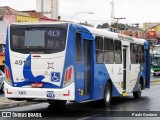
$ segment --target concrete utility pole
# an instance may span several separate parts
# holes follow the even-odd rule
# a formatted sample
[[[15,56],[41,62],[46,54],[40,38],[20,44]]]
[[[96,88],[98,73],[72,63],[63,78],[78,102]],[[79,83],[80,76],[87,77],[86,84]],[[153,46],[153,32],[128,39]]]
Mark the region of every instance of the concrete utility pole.
[[[111,24],[114,24],[115,22],[114,18],[115,18],[114,5],[114,0],[112,0],[111,4],[110,2],[111,6]]]
[[[117,19],[117,31],[118,29],[118,21],[121,19],[127,19],[125,18],[121,18],[123,17],[119,18],[115,18],[113,19]]]

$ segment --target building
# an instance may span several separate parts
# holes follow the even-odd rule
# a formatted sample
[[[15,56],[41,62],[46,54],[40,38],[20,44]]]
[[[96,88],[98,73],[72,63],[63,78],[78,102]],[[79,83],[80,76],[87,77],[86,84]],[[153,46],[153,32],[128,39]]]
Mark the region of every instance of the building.
[[[40,19],[39,20],[39,22],[56,22],[58,20],[54,19],[51,19],[45,16],[41,13],[38,12],[34,10],[29,10],[31,11],[20,11],[23,12],[28,13],[31,17],[36,18]]]
[[[154,23],[148,22],[150,23],[144,23],[143,25],[143,29],[148,31],[145,32],[145,38],[152,43],[154,44],[152,45],[156,44],[160,44],[160,22],[156,22]]]
[[[58,19],[59,9],[59,0],[36,0],[36,9],[39,13],[40,12],[49,18],[54,19]]]

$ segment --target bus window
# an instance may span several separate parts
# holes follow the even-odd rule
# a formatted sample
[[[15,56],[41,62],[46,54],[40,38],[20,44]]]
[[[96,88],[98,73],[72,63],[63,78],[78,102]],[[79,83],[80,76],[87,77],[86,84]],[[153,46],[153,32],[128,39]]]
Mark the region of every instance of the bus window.
[[[121,50],[121,41],[114,40],[116,41],[114,41],[115,55],[115,63],[117,64],[121,64],[122,63]]]
[[[82,48],[81,35],[80,33],[76,33],[76,61],[77,63],[81,63],[82,61]]]
[[[114,63],[114,50],[113,39],[105,38],[104,39],[104,59],[105,63],[111,64]]]
[[[131,43],[130,48],[130,52],[131,60],[131,64],[135,64],[138,63],[138,49],[137,44]]]
[[[141,45],[139,45],[138,48],[138,53],[139,63],[144,63],[144,47]]]
[[[11,26],[11,49],[15,52],[22,53],[26,54],[34,52],[41,52],[45,54],[47,54],[59,52],[63,51],[65,49],[65,45],[67,32],[65,28],[61,28],[47,27],[40,27],[36,25],[29,28],[26,26],[22,27],[24,28],[15,27]]]
[[[96,62],[99,63],[103,63],[103,38],[102,37],[98,37],[97,35],[96,40]]]

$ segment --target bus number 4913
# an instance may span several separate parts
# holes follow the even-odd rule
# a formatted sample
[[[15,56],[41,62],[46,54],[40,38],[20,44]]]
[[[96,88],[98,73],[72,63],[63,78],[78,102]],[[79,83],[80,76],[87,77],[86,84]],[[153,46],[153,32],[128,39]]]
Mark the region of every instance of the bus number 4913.
[[[17,60],[15,62],[16,65],[23,65],[23,62],[25,66],[29,66],[30,65],[30,61]]]

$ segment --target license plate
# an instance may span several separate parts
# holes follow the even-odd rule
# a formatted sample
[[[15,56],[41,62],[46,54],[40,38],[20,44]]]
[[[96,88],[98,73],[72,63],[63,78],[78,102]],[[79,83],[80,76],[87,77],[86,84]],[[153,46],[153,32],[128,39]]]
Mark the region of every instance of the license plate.
[[[50,99],[54,99],[55,97],[55,93],[52,91],[47,91],[47,98]]]
[[[43,87],[43,83],[33,83],[31,84],[32,88],[42,88]]]

